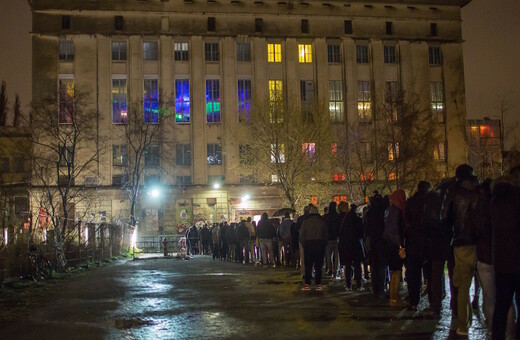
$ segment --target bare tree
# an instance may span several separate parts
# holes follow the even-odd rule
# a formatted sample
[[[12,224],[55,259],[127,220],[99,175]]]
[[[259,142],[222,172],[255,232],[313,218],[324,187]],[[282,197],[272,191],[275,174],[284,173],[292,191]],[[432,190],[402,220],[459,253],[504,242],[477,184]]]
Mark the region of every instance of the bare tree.
[[[319,105],[314,105],[313,109],[306,108],[302,110],[299,106],[285,103],[280,96],[265,102],[257,107],[253,107],[247,119],[241,119],[244,133],[240,138],[241,150],[241,174],[256,177],[256,181],[270,183],[280,189],[281,197],[292,208],[304,205],[311,196],[323,196],[331,182],[332,176],[330,172],[332,155],[331,146],[335,138],[330,122],[328,112]]]
[[[16,94],[15,97],[15,101],[13,109],[14,116],[13,119],[13,125],[14,127],[18,127],[20,125],[22,114],[21,110],[21,106],[20,99],[18,94]]]
[[[63,270],[66,266],[66,259],[64,247],[68,235],[74,228],[76,219],[75,212],[76,206],[81,204],[87,211],[96,191],[85,187],[83,182],[87,176],[96,175],[97,163],[100,155],[105,148],[101,140],[96,135],[97,127],[101,119],[99,112],[88,109],[88,97],[77,90],[70,83],[60,89],[57,96],[53,96],[34,104],[27,124],[31,130],[31,147],[30,153],[33,169],[33,193],[38,204],[45,209],[54,230],[55,246],[58,270]]]

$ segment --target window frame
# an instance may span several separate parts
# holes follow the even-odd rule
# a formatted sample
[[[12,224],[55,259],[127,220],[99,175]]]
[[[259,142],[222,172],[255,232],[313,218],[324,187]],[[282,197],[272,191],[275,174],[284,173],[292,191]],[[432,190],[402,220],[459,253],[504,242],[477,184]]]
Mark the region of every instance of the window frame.
[[[366,80],[357,80],[357,105],[358,117],[359,121],[364,123],[368,123],[372,121],[372,112],[371,89],[371,82]],[[361,102],[361,107],[359,106]]]
[[[128,165],[128,148],[126,144],[113,144],[112,147],[112,166],[120,167],[124,167]]]
[[[220,143],[208,143],[207,146],[207,158],[206,156],[207,161],[207,165],[214,165],[221,166],[223,162],[222,161],[222,147]],[[209,160],[211,156],[215,160]]]
[[[327,45],[328,63],[331,64],[336,64],[341,63],[341,51],[340,44],[336,43],[328,43]]]
[[[219,42],[211,41],[206,41],[204,47],[205,45],[204,50],[205,62],[219,62],[220,60]]]
[[[159,124],[159,80],[157,76],[145,76],[143,80],[143,106],[144,120],[146,124]],[[156,90],[155,95],[153,93],[152,96],[147,95],[147,88],[146,84],[150,82],[155,82],[156,87],[150,90]],[[157,110],[157,113],[154,113],[153,110],[156,106]],[[147,110],[147,104],[152,106]],[[152,111],[151,114],[148,112]]]
[[[74,75],[58,75],[58,124],[73,124],[75,106],[74,99]],[[66,83],[66,93],[62,91],[65,91],[62,87],[63,83]],[[66,106],[66,112],[63,111]],[[73,85],[70,87],[69,82]]]
[[[175,124],[190,124],[191,120],[191,103],[190,86],[190,82],[189,78],[177,78],[174,80],[175,92]],[[184,91],[187,84],[187,97]],[[178,110],[180,106],[181,110]]]
[[[250,120],[251,105],[252,83],[251,79],[247,78],[237,78],[237,93],[239,120],[243,116],[248,123]]]
[[[158,61],[159,57],[159,45],[157,40],[143,40],[142,46],[143,50],[143,61],[146,62]],[[148,46],[152,48],[148,49],[145,47]]]
[[[395,45],[384,45],[384,64],[397,64],[397,50]]]
[[[58,53],[58,57],[60,62],[73,62],[74,60],[75,49],[74,48],[74,40],[70,39],[62,38],[59,39]]]
[[[429,46],[428,49],[429,66],[441,66],[442,64],[442,54],[440,46]]]
[[[189,42],[180,41],[178,42],[174,42],[174,61],[181,62],[185,62],[189,61]]]
[[[236,45],[236,50],[237,54],[236,59],[237,57],[237,62],[250,62],[251,60],[251,47],[250,42],[237,42]]]
[[[112,78],[112,99],[111,97],[112,103],[111,107],[112,111],[112,123],[118,125],[123,125],[128,123],[128,88],[126,75],[113,75]],[[119,83],[117,87],[118,90],[116,94],[115,89],[115,83]],[[122,93],[122,83],[124,80],[124,92]],[[116,107],[119,111],[117,114],[115,110]],[[115,119],[117,115],[120,119]],[[124,103],[122,102],[124,98]],[[125,112],[125,114],[121,113]]]
[[[206,123],[210,124],[215,123],[221,123],[222,113],[221,107],[220,92],[220,79],[206,79],[206,89],[205,94],[206,102],[205,100],[206,116]],[[210,106],[211,110],[207,111]]]
[[[181,166],[191,166],[191,144],[176,144],[176,165]]]
[[[356,44],[356,63],[359,64],[368,64],[369,62],[369,52],[368,45],[366,44]]]
[[[160,145],[157,143],[152,143],[147,146],[147,147],[145,151],[144,158],[144,166],[148,168],[151,167],[160,167]]]
[[[340,124],[345,122],[344,108],[343,97],[343,82],[340,80],[329,80],[329,113],[331,120],[331,122]],[[337,117],[339,112],[339,118]]]
[[[283,44],[274,42],[272,43],[268,43],[267,46],[267,58],[268,63],[281,63],[282,55],[282,45]]]
[[[430,84],[430,105],[432,114],[436,119],[439,123],[443,123],[445,119],[444,120],[445,106],[445,100],[444,85],[442,81],[437,82],[431,81]]]
[[[301,43],[303,44],[298,44],[298,49],[299,63],[304,64],[312,63],[312,44],[311,44]]]
[[[113,62],[126,62],[127,60],[127,41],[123,40],[113,40],[111,43],[111,57]],[[124,50],[123,52],[122,46],[124,46]]]

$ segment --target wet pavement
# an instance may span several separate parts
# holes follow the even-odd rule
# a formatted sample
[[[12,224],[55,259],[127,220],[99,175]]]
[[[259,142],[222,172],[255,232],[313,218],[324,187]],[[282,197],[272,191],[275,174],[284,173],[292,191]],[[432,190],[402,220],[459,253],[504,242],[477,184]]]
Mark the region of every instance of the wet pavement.
[[[8,322],[0,322],[0,338],[5,339],[222,339],[243,339],[258,336],[274,339],[320,339],[327,338],[388,339],[455,339],[456,319],[452,322],[448,295],[444,301],[442,319],[436,320],[424,309],[426,302],[424,297],[417,313],[381,305],[368,291],[346,292],[343,287],[343,280],[324,280],[324,292],[301,292],[300,273],[295,269],[263,267],[211,260],[211,256],[196,256],[189,260],[170,258],[150,258],[146,259],[121,261],[60,282],[45,297],[32,312]],[[469,339],[487,339],[481,313],[475,313]]]

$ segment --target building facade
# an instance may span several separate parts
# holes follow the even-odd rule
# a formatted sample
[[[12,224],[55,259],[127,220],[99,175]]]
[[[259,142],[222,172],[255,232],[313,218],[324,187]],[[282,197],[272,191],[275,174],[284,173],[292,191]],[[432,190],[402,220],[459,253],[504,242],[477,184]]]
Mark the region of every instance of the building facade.
[[[502,125],[500,119],[486,117],[482,119],[468,119],[468,149],[469,147],[468,160],[469,164],[473,166],[476,175],[482,180],[489,178],[495,178],[503,174],[504,168],[503,153],[504,145],[502,133]]]
[[[439,167],[446,173],[467,159],[463,65],[460,9],[470,0],[349,1],[197,0],[116,0],[80,1],[34,0],[32,4],[33,20],[33,101],[37,102],[60,90],[75,89],[87,95],[86,105],[100,114],[94,133],[106,144],[106,152],[99,155],[99,162],[84,179],[84,185],[101,194],[96,209],[103,211],[110,220],[126,220],[129,214],[128,202],[122,198],[121,182],[125,179],[128,149],[124,137],[130,111],[141,111],[146,124],[159,124],[160,129],[146,153],[142,187],[136,215],[143,233],[181,233],[194,220],[235,220],[280,208],[281,202],[275,184],[241,184],[239,169],[239,147],[229,135],[240,129],[239,116],[253,105],[281,89],[288,100],[301,100],[302,107],[312,101],[328,103],[331,120],[340,127],[354,121],[370,124],[384,100],[385,92],[394,83],[417,93],[419,102],[437,116],[442,141],[436,152]],[[67,116],[59,117],[59,124],[67,124]],[[84,209],[79,202],[76,211]]]

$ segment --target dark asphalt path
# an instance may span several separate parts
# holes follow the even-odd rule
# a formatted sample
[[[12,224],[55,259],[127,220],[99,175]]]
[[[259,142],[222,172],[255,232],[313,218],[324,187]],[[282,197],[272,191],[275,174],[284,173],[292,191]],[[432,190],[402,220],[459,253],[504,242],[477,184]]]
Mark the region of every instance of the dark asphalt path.
[[[324,292],[300,292],[299,271],[281,268],[265,268],[211,260],[211,256],[196,256],[191,260],[165,259],[131,260],[97,269],[60,283],[55,293],[48,295],[48,301],[30,315],[0,330],[0,339],[235,339],[252,339],[259,337],[267,339],[440,339],[455,338],[455,324],[451,325],[451,314],[444,306],[445,313],[440,321],[428,317],[428,313],[417,313],[381,306],[367,292],[345,292],[342,280],[325,281]],[[476,316],[469,337],[473,339],[486,339],[485,331]]]

